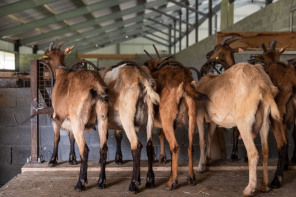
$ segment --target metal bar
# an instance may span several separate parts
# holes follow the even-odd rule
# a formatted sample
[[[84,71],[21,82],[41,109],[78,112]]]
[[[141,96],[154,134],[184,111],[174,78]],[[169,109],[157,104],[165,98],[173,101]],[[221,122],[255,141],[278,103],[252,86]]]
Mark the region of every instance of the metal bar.
[[[176,54],[176,42],[177,44],[176,40],[177,42],[176,37],[176,30],[177,32],[176,27],[176,20],[174,20],[174,28],[175,26],[174,31],[174,45],[173,43],[174,47],[174,54]]]
[[[158,29],[150,25],[146,25],[146,27],[147,27],[161,33],[165,35],[166,36],[170,35],[169,34]]]
[[[180,17],[179,19],[169,14],[168,14],[165,12],[152,8],[150,9],[152,10],[159,13],[168,17],[179,21],[186,24],[186,21],[183,21]],[[188,24],[191,26],[194,26],[190,24]]]
[[[198,40],[198,33],[199,27],[198,18],[199,16],[197,11],[196,13],[195,16],[195,41],[197,44]],[[195,8],[198,12],[198,10],[198,6],[199,8],[198,1],[199,0],[196,0],[195,3],[196,3]]]
[[[37,69],[38,64],[37,60],[33,60],[31,61],[30,74],[30,85],[31,105],[31,115],[34,115],[35,113],[36,102],[38,101],[38,88],[37,84],[38,80],[37,77],[38,71],[38,67]],[[31,119],[31,160],[32,162],[36,162],[38,161],[39,153],[39,116],[37,115]]]
[[[186,8],[186,47],[190,46],[189,45],[189,24],[188,26],[189,22],[189,10],[190,9]],[[189,6],[189,2],[190,1],[186,0],[185,5],[186,3],[187,7]]]
[[[143,37],[154,42],[162,45],[168,47],[168,45],[159,41],[156,40],[145,35]]]
[[[170,26],[156,20],[151,18],[146,19],[161,25],[167,28],[171,28],[170,27]],[[173,30],[176,30],[175,27],[171,27]],[[183,33],[183,32],[182,31],[182,33]]]
[[[198,13],[204,16],[206,16],[208,15],[204,13],[199,11],[196,9],[192,8],[188,5],[183,4],[174,0],[168,0],[168,1],[173,3],[181,7],[183,7],[193,12]]]
[[[169,55],[171,55],[172,51],[171,52],[172,44],[172,35],[171,37],[172,29],[172,25],[169,25]]]
[[[182,46],[182,39],[181,32],[182,24],[180,20],[179,21],[179,50],[180,52],[182,48],[181,44]],[[180,19],[181,19],[182,15],[181,9],[178,13],[179,13],[179,19]]]
[[[209,36],[212,35],[212,0],[209,0],[209,9],[208,18],[209,22],[208,26],[210,26],[208,28],[209,32]]]

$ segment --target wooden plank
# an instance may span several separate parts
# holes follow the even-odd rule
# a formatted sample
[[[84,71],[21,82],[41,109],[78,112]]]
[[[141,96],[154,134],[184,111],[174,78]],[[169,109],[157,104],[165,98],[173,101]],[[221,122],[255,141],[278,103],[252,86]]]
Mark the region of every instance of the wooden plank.
[[[22,74],[12,75],[15,73],[19,73],[17,72],[0,72],[0,78],[4,78],[17,79],[30,79],[30,75],[20,75]],[[48,72],[44,72],[43,75],[44,79],[51,79],[50,77],[50,73]]]
[[[77,58],[88,58],[105,59],[137,59],[137,54],[77,54]]]
[[[269,49],[269,45],[272,40],[278,40],[278,42],[276,46],[277,49],[279,49],[286,46],[292,42],[296,40],[296,32],[218,32],[217,34],[217,38],[216,42],[217,44],[221,42],[225,37],[230,36],[236,37],[239,36],[243,38],[242,40],[238,40],[232,43],[231,46],[233,48],[238,48],[240,47],[246,50],[262,50],[261,47],[261,43],[265,42],[265,44]],[[296,42],[295,42],[286,50],[292,51],[296,51]]]

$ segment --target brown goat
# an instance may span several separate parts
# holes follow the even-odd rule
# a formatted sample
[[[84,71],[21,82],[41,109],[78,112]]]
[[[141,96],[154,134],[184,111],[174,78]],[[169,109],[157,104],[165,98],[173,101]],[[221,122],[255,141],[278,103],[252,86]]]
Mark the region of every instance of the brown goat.
[[[157,85],[157,91],[160,96],[160,102],[158,112],[156,115],[154,126],[162,129],[169,144],[172,158],[172,166],[170,178],[166,185],[167,185],[168,189],[174,189],[175,184],[177,184],[178,174],[177,170],[178,164],[178,159],[180,148],[175,138],[174,131],[176,125],[189,125],[188,133],[189,139],[188,151],[189,165],[189,170],[188,183],[195,185],[196,182],[193,166],[193,156],[194,152],[193,145],[193,138],[196,127],[196,112],[195,107],[196,103],[195,99],[201,98],[206,96],[197,92],[192,86],[191,83],[193,79],[189,68],[185,67],[176,61],[161,59],[155,47],[154,47],[157,53],[158,60],[155,60],[145,51],[150,58],[145,64],[151,72],[152,76],[156,81]]]
[[[155,85],[154,79],[149,74],[149,70],[145,67],[139,67],[135,62],[129,61],[123,61],[114,66],[106,68],[102,73],[102,77],[109,88],[112,99],[110,100],[109,111],[109,128],[120,130],[124,130],[130,142],[133,159],[133,173],[131,182],[129,187],[129,191],[137,193],[139,191],[138,187],[140,183],[140,160],[142,145],[138,139],[136,131],[141,127],[146,127],[147,135],[147,145],[148,169],[146,187],[150,187],[154,186],[154,174],[152,168],[152,166],[154,151],[152,139],[152,132],[154,120],[154,108],[153,104],[158,104],[160,100],[159,95],[154,91]]]
[[[210,122],[213,128],[210,132],[214,130],[215,126],[218,125],[227,128],[237,126],[239,130],[247,151],[249,159],[249,183],[243,192],[244,197],[252,195],[255,190],[257,182],[256,168],[258,159],[258,152],[253,141],[252,132],[252,125],[257,122],[256,114],[263,112],[263,119],[260,132],[262,148],[263,174],[263,178],[260,189],[263,191],[268,191],[268,171],[267,167],[268,163],[268,144],[267,140],[269,126],[268,122],[269,114],[276,121],[280,122],[280,114],[274,99],[277,89],[272,83],[264,71],[261,65],[257,65],[253,66],[247,63],[239,63],[219,75],[208,74],[201,79],[198,83],[193,82],[197,91],[201,91],[208,95],[210,101],[202,101],[197,104],[197,121],[200,138],[200,145],[201,153],[200,166],[205,162],[204,153],[204,122]]]
[[[98,123],[98,128],[101,148],[100,149],[101,170],[98,185],[105,180],[105,169],[107,154],[107,143],[106,141],[108,125],[108,89],[98,72],[81,70],[71,72],[65,67],[64,56],[72,50],[76,46],[69,47],[64,50],[60,50],[61,45],[66,42],[60,42],[55,49],[52,42],[49,47],[45,52],[43,58],[55,72],[56,80],[52,92],[52,104],[54,109],[53,118],[53,123],[55,134],[55,138],[59,137],[59,133],[61,128],[66,130],[73,134],[78,146],[81,159],[81,163],[79,179],[75,189],[77,191],[84,190],[87,182],[87,170],[88,154],[89,150],[84,137],[84,131],[93,127]]]
[[[272,68],[264,66],[265,71],[269,76],[274,85],[279,89],[279,93],[275,99],[279,109],[281,117],[281,119],[284,119],[284,114],[287,112],[285,107],[289,99],[287,100],[291,95],[291,93],[293,90],[292,85],[294,82],[293,76],[293,72],[289,74],[290,71],[281,66],[272,66]],[[288,150],[288,145],[286,139],[284,135],[285,131],[285,128],[282,122],[277,121],[273,121],[271,118],[271,124],[273,133],[277,142],[278,154],[278,163],[276,172],[273,180],[270,185],[273,188],[280,188],[280,182],[283,178],[283,170],[286,162],[287,164],[287,159],[286,155]],[[228,58],[233,58],[233,55],[229,56],[229,51],[223,54],[223,51],[220,51],[219,55],[225,58],[227,53]],[[236,142],[233,149],[232,154],[232,158],[237,152],[237,142]],[[234,136],[238,136],[238,131],[234,129]],[[209,58],[215,59],[215,53]],[[278,76],[283,76],[277,78],[274,76],[278,72]],[[252,131],[256,134],[256,128]],[[231,61],[234,62],[234,59]],[[279,69],[278,71],[274,70]],[[236,140],[238,139],[234,139],[234,141]],[[233,65],[228,65],[231,66]]]

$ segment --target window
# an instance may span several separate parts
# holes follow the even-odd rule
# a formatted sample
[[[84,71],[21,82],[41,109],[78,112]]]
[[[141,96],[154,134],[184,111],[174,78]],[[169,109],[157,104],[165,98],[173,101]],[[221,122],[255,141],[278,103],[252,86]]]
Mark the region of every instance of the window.
[[[15,54],[10,52],[8,52],[0,51],[0,69],[11,70],[15,70]]]

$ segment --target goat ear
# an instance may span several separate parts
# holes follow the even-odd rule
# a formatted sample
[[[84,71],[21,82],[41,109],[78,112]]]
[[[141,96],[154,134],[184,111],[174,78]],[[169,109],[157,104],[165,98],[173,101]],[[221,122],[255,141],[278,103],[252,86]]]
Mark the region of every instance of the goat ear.
[[[240,53],[244,51],[244,49],[239,47],[239,48],[234,49],[234,53]]]
[[[77,45],[72,45],[74,46],[69,47],[64,50],[64,53],[65,55],[71,53],[71,52],[75,47]]]

